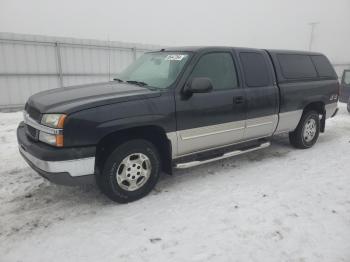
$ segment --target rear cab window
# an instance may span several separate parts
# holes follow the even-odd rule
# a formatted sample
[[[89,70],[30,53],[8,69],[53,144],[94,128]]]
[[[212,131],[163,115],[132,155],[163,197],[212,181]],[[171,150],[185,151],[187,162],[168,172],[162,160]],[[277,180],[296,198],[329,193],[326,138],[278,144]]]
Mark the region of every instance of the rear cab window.
[[[255,52],[240,52],[239,57],[242,64],[242,67],[246,84],[249,87],[263,87],[267,86],[271,84],[270,73],[268,68],[264,57],[261,53]]]
[[[287,79],[314,79],[318,77],[318,75],[315,67],[310,57],[311,56],[306,55],[296,54],[278,54],[277,57],[281,68],[281,72],[283,76]]]
[[[288,51],[270,50],[269,53],[275,66],[279,83],[280,82],[289,82],[308,81],[331,80],[337,80],[338,78],[336,73],[333,67],[327,57],[321,54],[313,53],[301,52],[295,51],[295,53],[292,51]]]
[[[337,78],[337,76],[332,66],[329,61],[325,56],[319,55],[312,55],[311,58],[316,68],[317,72],[320,77],[331,78]]]

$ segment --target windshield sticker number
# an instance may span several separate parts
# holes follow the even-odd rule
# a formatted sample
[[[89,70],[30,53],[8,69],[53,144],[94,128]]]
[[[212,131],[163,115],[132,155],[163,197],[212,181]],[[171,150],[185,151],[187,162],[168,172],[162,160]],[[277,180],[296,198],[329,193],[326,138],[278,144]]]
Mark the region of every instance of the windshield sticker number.
[[[175,60],[176,61],[180,61],[188,55],[167,55],[165,58],[165,60],[169,60],[171,61]]]

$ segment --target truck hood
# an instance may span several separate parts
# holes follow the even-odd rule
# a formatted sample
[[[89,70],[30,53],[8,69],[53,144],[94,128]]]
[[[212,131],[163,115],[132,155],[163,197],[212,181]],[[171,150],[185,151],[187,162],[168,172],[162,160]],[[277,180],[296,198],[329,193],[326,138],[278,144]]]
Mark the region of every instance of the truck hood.
[[[27,105],[35,108],[42,113],[65,113],[67,114],[85,109],[104,105],[139,99],[143,99],[152,97],[161,96],[159,91],[150,90],[144,87],[126,83],[110,82],[106,82],[104,83],[100,83],[84,85],[53,89],[35,94],[28,99]]]

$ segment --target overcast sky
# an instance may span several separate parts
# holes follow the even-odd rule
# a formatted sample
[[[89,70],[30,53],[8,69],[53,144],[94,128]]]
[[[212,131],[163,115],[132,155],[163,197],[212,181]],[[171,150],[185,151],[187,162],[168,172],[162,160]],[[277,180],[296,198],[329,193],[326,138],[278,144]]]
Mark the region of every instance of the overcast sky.
[[[334,63],[350,62],[350,0],[243,0],[239,1],[229,0],[175,0],[171,1],[163,0],[149,0],[145,1],[127,0],[123,1],[113,0],[0,0],[0,31],[9,32],[99,39],[106,40],[109,36],[110,40],[167,45],[219,45],[307,50],[309,44],[311,28],[309,22],[320,22],[315,28],[314,40],[312,50],[324,52]]]

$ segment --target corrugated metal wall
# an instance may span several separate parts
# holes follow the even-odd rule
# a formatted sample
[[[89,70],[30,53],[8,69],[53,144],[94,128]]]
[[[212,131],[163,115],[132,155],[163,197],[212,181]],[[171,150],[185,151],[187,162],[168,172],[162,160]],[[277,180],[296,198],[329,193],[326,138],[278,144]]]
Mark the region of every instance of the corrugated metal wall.
[[[144,52],[160,48],[160,46],[153,45],[135,44],[110,41],[103,41],[27,35],[14,34],[8,33],[0,33],[0,108],[6,108],[22,106],[30,95],[45,90],[79,84],[106,81],[114,77],[118,73]]]

